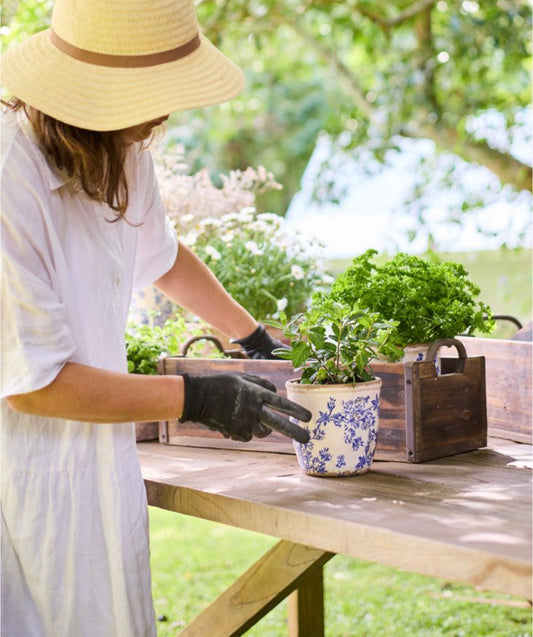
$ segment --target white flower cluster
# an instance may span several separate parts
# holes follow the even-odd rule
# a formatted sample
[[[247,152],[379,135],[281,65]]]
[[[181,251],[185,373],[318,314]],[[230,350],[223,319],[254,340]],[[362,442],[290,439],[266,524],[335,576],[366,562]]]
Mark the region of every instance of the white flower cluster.
[[[284,218],[271,212],[257,213],[255,206],[256,193],[281,187],[264,167],[235,171],[221,177],[222,187],[216,187],[205,170],[192,175],[185,174],[187,168],[183,161],[183,148],[156,157],[156,168],[164,202],[181,240],[206,261],[211,269],[232,296],[259,320],[279,317],[281,311],[291,313],[302,310],[313,292],[327,284],[328,278],[322,256],[323,244],[303,238],[300,233],[288,228]]]
[[[160,191],[168,213],[180,235],[187,233],[201,220],[207,218],[217,218],[229,213],[235,213],[254,206],[256,195],[271,190],[278,190],[283,188],[275,179],[273,174],[260,165],[257,169],[250,167],[243,171],[235,170],[226,175],[222,174],[218,176],[222,184],[219,188],[213,181],[207,170],[203,169],[192,175],[188,174],[188,167],[184,159],[185,152],[182,146],[176,146],[171,149],[157,150],[153,152]]]
[[[277,319],[282,311],[293,311],[297,308],[303,309],[303,305],[314,289],[322,288],[332,282],[332,278],[326,274],[324,261],[319,253],[323,246],[319,241],[304,241],[298,232],[288,228],[284,218],[272,213],[257,213],[254,207],[246,207],[240,211],[229,213],[217,218],[207,217],[199,220],[183,239],[185,243],[204,258],[229,291],[249,310],[262,311],[266,306],[270,307],[268,317]],[[245,280],[239,286],[237,281],[244,276]]]
[[[213,247],[211,246],[206,246],[205,250],[206,254],[214,260],[216,261],[221,259],[222,258],[220,252]]]

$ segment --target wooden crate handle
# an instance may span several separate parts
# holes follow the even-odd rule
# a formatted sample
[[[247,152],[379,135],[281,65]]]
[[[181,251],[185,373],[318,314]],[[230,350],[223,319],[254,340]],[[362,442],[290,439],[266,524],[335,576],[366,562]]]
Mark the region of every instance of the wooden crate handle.
[[[448,338],[446,339],[440,339],[431,343],[431,344],[426,353],[425,360],[427,362],[433,362],[437,351],[442,347],[446,346],[450,347],[452,346],[457,349],[459,356],[458,367],[457,372],[462,373],[464,369],[464,362],[467,357],[466,349],[463,343],[456,339],[452,338]]]
[[[218,338],[214,336],[208,335],[202,335],[200,336],[194,336],[187,339],[182,348],[181,356],[183,357],[187,356],[188,351],[191,346],[196,342],[204,340],[212,342],[217,348],[221,353],[225,353],[223,346]]]
[[[179,357],[186,357],[189,349],[193,343],[200,341],[211,341],[221,353],[230,358],[248,358],[244,351],[240,350],[225,350],[221,342],[217,337],[210,335],[199,335],[191,337],[183,344],[182,351]]]

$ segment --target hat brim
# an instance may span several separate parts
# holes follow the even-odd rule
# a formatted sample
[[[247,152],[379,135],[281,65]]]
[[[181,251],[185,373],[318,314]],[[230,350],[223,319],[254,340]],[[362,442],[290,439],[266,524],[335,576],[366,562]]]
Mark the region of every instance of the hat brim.
[[[26,103],[54,118],[74,126],[90,130],[105,131],[122,129],[155,119],[177,111],[216,104],[229,100],[240,92],[244,84],[243,72],[201,34],[201,46],[184,58],[160,65],[140,68],[119,68],[98,66],[76,60],[58,50],[50,41],[49,29],[29,38],[5,53],[2,64],[2,83],[7,90]]]

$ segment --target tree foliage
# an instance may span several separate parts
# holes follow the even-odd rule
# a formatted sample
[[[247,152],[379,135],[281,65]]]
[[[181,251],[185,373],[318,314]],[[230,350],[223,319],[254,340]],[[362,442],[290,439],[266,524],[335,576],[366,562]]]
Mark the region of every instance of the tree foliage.
[[[289,138],[298,149],[296,157],[308,156],[317,133],[322,130],[334,135],[343,131],[350,132],[349,146],[355,147],[372,137],[380,140],[375,153],[384,153],[394,135],[430,138],[443,150],[451,150],[468,160],[483,164],[495,172],[503,183],[509,183],[518,189],[531,189],[531,167],[523,164],[505,150],[494,148],[469,130],[469,123],[473,117],[492,109],[504,113],[507,129],[512,129],[518,108],[530,104],[531,7],[526,0],[488,2],[433,0],[347,0],[341,3],[322,0],[204,0],[200,7],[208,33],[218,44],[247,69],[250,82],[246,95],[259,97],[263,86],[270,84],[268,97],[261,109],[264,125],[263,132],[270,146],[279,142],[284,149],[286,171],[296,170],[297,163],[290,156]],[[245,109],[240,118],[240,136],[255,134],[250,109]],[[261,74],[254,73],[254,59],[263,62]],[[283,183],[288,179],[271,167]],[[255,57],[249,45],[252,41],[257,49]]]
[[[275,203],[277,213],[282,211],[298,187],[303,170],[322,130],[334,136],[344,132],[344,148],[355,148],[372,138],[376,157],[382,159],[396,136],[433,139],[439,149],[455,152],[468,161],[484,165],[517,190],[531,190],[531,168],[510,154],[506,143],[496,148],[471,127],[472,119],[494,109],[504,116],[506,134],[511,135],[518,111],[531,103],[531,6],[527,0],[495,0],[490,2],[439,0],[347,0],[338,3],[327,0],[199,0],[198,13],[205,34],[246,71],[247,85],[241,96],[224,105],[178,114],[173,118],[181,141],[200,165],[224,170],[260,164],[267,166],[285,186],[281,201],[277,192],[266,195],[268,204]],[[14,27],[7,36],[7,43],[45,23],[49,1],[22,0],[13,16]],[[30,19],[39,24],[23,25]]]

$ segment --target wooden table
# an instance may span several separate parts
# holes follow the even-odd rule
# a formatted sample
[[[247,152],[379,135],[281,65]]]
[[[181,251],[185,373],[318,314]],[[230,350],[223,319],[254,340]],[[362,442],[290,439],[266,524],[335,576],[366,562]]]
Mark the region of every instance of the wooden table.
[[[289,594],[289,634],[310,637],[324,635],[322,566],[337,553],[500,592],[532,598],[531,535],[531,446],[491,438],[488,448],[426,463],[374,462],[370,473],[350,478],[319,478],[308,476],[299,469],[295,455],[183,447],[150,443],[137,444],[150,505],[254,531],[282,539],[195,620],[180,635],[208,637],[241,635]]]

